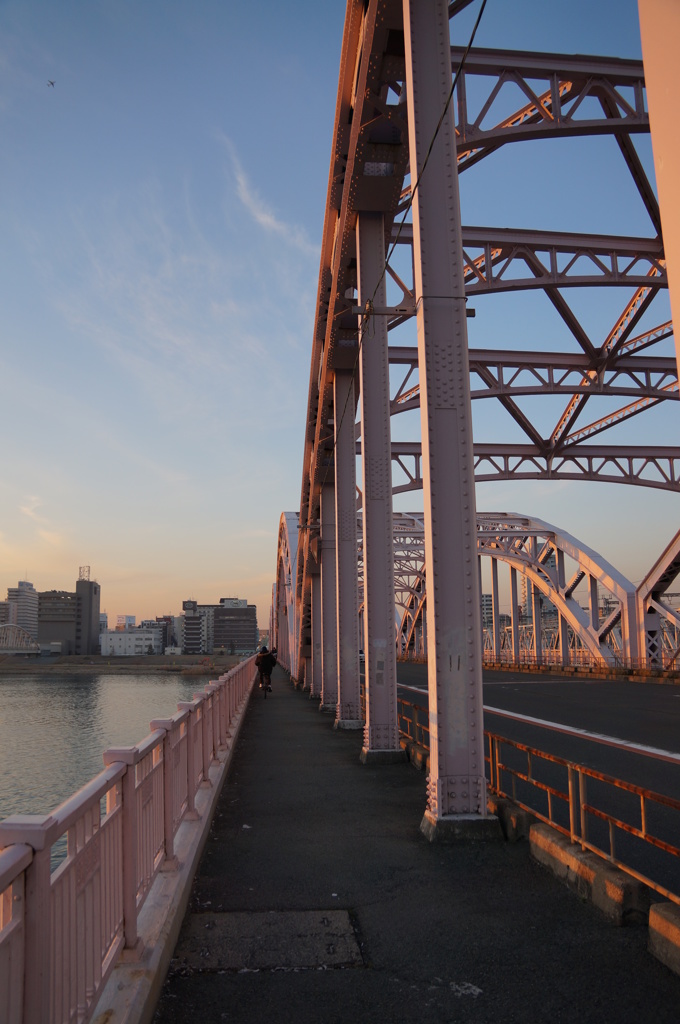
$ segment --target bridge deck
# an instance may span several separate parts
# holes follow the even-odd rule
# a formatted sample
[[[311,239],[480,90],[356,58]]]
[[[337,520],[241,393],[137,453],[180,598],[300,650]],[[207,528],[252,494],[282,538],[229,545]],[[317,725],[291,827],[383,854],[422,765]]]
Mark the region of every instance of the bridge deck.
[[[527,843],[445,846],[429,845],[419,832],[425,798],[425,777],[408,764],[361,766],[361,733],[333,731],[332,722],[307,695],[294,690],[282,670],[275,670],[273,695],[265,701],[254,691],[199,872],[155,1024],[201,1020],[276,1024],[359,1020],[436,1022],[577,1020],[591,1022],[677,1021],[680,980],[647,953],[645,927],[616,928],[530,860]]]

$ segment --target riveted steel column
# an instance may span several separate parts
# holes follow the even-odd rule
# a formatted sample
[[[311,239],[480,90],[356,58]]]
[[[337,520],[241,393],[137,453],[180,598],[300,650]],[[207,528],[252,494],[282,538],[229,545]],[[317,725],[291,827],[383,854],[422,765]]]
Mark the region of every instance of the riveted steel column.
[[[543,661],[542,626],[542,597],[538,588],[535,583],[531,582],[531,603],[532,621],[534,640],[534,656],[536,665],[541,665]]]
[[[496,558],[491,558],[492,605],[492,620],[493,640],[492,645],[494,662],[498,662],[500,658],[501,645],[500,638],[500,620],[499,597],[498,562]]]
[[[472,427],[455,131],[452,105],[443,119],[422,177],[421,170],[451,89],[451,60],[447,0],[403,0],[411,181],[419,180],[413,204],[414,272],[417,312],[427,593],[430,760],[427,807],[421,829],[431,839],[482,826],[486,832],[486,787],[484,775],[481,616],[477,554]]]
[[[520,617],[518,597],[517,578],[517,570],[511,566],[510,571],[511,620],[512,648],[512,660],[514,664],[518,665],[520,661],[519,617]]]
[[[334,401],[336,528],[338,681],[338,697],[335,727],[346,729],[363,728],[360,703],[358,604],[356,485],[355,395],[353,371],[336,370],[334,380]]]
[[[321,618],[322,640],[322,671],[321,710],[334,712],[337,704],[337,632],[336,609],[336,540],[335,517],[335,486],[327,483],[321,490],[321,599],[322,611]]]
[[[394,760],[405,756],[399,745],[396,676],[396,633],[394,587],[394,566],[387,322],[385,316],[363,317],[361,328],[360,381],[361,403],[364,582],[364,638],[366,691],[366,718],[361,761]],[[360,213],[357,222],[357,241],[359,304],[362,308],[370,300],[376,306],[385,305],[384,252],[384,220],[382,214]]]
[[[321,582],[320,574],[316,573],[311,576],[311,606],[312,612],[311,616],[312,634],[312,670],[310,680],[310,698],[320,698],[322,690],[322,649]]]

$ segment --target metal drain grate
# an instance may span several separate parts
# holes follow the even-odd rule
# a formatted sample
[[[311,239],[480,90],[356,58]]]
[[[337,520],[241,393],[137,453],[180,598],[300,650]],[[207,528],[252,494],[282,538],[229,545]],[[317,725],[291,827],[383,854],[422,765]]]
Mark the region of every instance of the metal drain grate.
[[[227,970],[232,971],[317,968],[362,965],[362,957],[347,911],[323,911],[204,913],[191,915],[182,932],[174,957],[176,966],[192,970]]]

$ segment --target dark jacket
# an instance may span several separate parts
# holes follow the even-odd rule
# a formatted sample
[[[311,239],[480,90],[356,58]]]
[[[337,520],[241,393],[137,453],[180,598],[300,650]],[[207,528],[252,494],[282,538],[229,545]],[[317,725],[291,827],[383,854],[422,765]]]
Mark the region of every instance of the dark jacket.
[[[277,662],[275,655],[271,652],[260,652],[256,658],[256,666],[262,674],[270,675]]]

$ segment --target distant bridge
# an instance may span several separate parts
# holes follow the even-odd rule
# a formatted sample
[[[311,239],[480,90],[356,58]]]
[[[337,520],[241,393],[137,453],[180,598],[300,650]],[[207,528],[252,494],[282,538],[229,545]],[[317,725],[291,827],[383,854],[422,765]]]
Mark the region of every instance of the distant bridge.
[[[40,649],[39,646],[32,636],[24,629],[14,624],[4,624],[0,626],[0,655],[15,654],[38,654]]]

